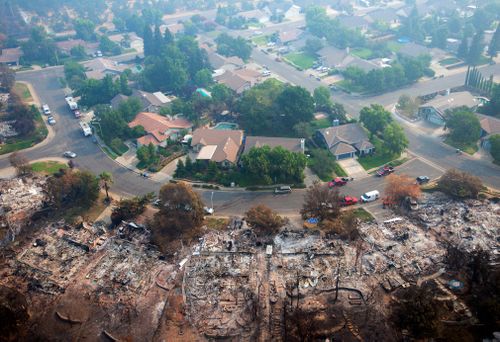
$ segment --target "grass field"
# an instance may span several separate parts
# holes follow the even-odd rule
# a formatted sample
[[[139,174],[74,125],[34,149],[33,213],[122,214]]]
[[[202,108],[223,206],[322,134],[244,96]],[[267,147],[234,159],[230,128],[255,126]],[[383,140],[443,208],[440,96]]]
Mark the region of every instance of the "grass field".
[[[315,120],[311,122],[311,127],[315,130],[330,127],[332,124],[328,117],[317,120]]]
[[[453,57],[449,57],[451,58],[446,58],[438,62],[442,66],[446,66],[454,64],[461,62],[462,61],[457,58]]]
[[[351,54],[359,57],[363,59],[368,59],[372,56],[373,52],[370,49],[366,48],[355,48],[351,50]]]
[[[30,92],[26,84],[16,82],[14,86],[14,92],[25,102],[29,102],[33,101],[33,99]]]
[[[358,158],[358,161],[365,170],[368,170],[382,166],[389,163],[389,162],[394,161],[401,156],[388,153],[386,152],[383,146],[383,141],[378,138],[374,136],[370,140],[375,148],[375,153],[372,155],[365,156]]]
[[[32,171],[39,173],[49,174],[53,174],[57,172],[61,169],[65,169],[69,167],[65,164],[55,161],[43,161],[41,162],[37,162],[30,164]]]
[[[355,217],[359,219],[363,222],[369,222],[374,221],[374,217],[368,212],[364,209],[362,208],[358,208],[353,210],[353,215],[354,213]]]
[[[476,143],[470,144],[465,144],[456,142],[449,138],[447,138],[443,141],[447,144],[453,147],[457,148],[470,155],[472,155],[478,151],[478,147]]]
[[[252,38],[252,42],[259,46],[262,46],[267,44],[268,42],[268,38],[270,38],[266,35],[259,35],[261,36],[256,36]]]
[[[307,53],[303,52],[299,52],[297,53],[293,53],[287,54],[284,58],[300,68],[304,70],[307,69],[311,68],[316,60],[316,57]]]
[[[395,41],[390,41],[388,42],[387,43],[387,47],[393,52],[397,52],[401,49],[402,45],[402,44]]]
[[[335,85],[339,87],[341,89],[349,93],[353,93],[351,92],[358,93],[364,93],[365,91],[365,89],[364,88],[353,84],[350,80],[345,80],[345,79],[335,83]]]
[[[28,148],[42,141],[47,136],[48,132],[47,128],[40,113],[38,112],[35,118],[35,130],[30,136],[24,137],[15,137],[9,138],[5,144],[0,144],[0,155],[5,154],[24,149]]]

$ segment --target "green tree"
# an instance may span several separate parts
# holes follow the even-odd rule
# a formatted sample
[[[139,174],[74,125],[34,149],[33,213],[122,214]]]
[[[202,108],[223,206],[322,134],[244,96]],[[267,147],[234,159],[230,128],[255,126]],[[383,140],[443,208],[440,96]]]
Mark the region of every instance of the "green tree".
[[[484,47],[483,41],[484,35],[482,31],[480,31],[475,34],[472,40],[468,55],[467,56],[467,63],[471,65],[476,65],[480,62]]]
[[[110,40],[107,36],[103,35],[99,37],[99,49],[104,53],[109,53],[115,55],[120,54],[122,49],[121,48],[118,44]]]
[[[405,135],[402,127],[395,122],[390,122],[385,128],[383,132],[384,142],[384,147],[390,152],[395,155],[400,155],[408,146],[409,142]]]
[[[149,24],[145,24],[143,30],[143,37],[144,51],[144,55],[147,57],[153,55],[154,55],[155,49],[153,37],[153,33]]]
[[[490,137],[489,140],[491,146],[490,148],[490,152],[493,158],[498,162],[500,162],[500,134],[495,134]]]
[[[165,30],[163,38],[164,43],[168,45],[173,43],[174,42],[174,38],[172,34],[168,28],[165,28]]]
[[[221,33],[215,40],[217,44],[217,52],[225,56],[235,56],[239,57],[245,61],[249,59],[252,51],[252,47],[250,43],[245,39],[241,37],[234,38],[225,33]]]
[[[15,75],[13,71],[8,66],[4,64],[0,64],[0,89],[2,89],[6,91],[6,92],[10,92],[11,88],[14,86],[15,80]]]
[[[316,37],[312,37],[314,38],[308,38],[305,43],[304,51],[314,55],[315,54],[321,49],[322,49],[324,45],[322,40]]]
[[[370,132],[372,135],[383,131],[388,124],[392,122],[392,118],[390,112],[384,109],[384,107],[378,104],[373,104],[369,107],[364,107],[360,112],[360,120],[363,124]]]
[[[79,46],[72,47],[70,51],[71,56],[76,58],[77,59],[84,59],[87,55],[87,54],[84,47],[81,45],[77,45]]]
[[[231,107],[234,98],[236,97],[233,90],[228,87],[224,84],[216,84],[211,87],[211,92],[213,101],[216,105],[223,106]]]
[[[86,19],[79,18],[74,21],[74,26],[76,33],[76,37],[86,41],[90,41],[95,39],[94,28],[95,30],[95,23],[88,19]]]
[[[72,61],[67,61],[64,65],[64,70],[65,78],[69,86],[73,89],[80,88],[83,84],[86,77],[85,74],[85,68],[80,64],[76,62]]]
[[[468,37],[464,35],[460,44],[457,51],[457,57],[458,57],[465,60],[468,57],[469,49]]]
[[[288,122],[289,127],[293,127],[296,123],[303,122],[307,122],[313,120],[314,105],[314,101],[309,91],[302,87],[298,86],[287,86],[277,98],[277,102],[280,108],[281,113],[285,115],[284,119]]]
[[[477,142],[480,137],[481,133],[481,128],[479,120],[477,116],[469,109],[465,107],[460,107],[448,112],[446,122],[446,126],[449,130],[449,136],[453,141],[458,143],[469,144]]]
[[[114,225],[118,225],[122,220],[128,221],[133,219],[142,214],[145,210],[147,205],[153,197],[153,193],[142,196],[124,199],[121,199],[118,203],[118,205],[113,208],[111,215],[111,220]]]
[[[500,49],[500,24],[498,24],[494,34],[488,48],[488,55],[493,58],[497,56],[498,52]]]
[[[213,84],[212,73],[209,69],[201,69],[195,74],[194,81],[196,86],[204,88],[209,86]]]
[[[104,188],[106,193],[106,199],[109,203],[110,198],[109,197],[109,190],[110,186],[113,182],[113,178],[111,173],[109,172],[103,171],[103,172],[99,174],[98,178],[100,182]]]
[[[326,112],[330,113],[332,109],[333,105],[333,104],[330,97],[330,91],[327,87],[323,86],[320,86],[314,90],[314,92],[313,96],[315,104],[316,110],[326,111]]]

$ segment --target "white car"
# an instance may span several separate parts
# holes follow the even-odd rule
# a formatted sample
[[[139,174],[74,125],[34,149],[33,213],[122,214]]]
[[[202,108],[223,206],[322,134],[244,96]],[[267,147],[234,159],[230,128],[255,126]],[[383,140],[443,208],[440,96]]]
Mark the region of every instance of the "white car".
[[[43,104],[42,106],[42,110],[45,115],[50,115],[51,113],[49,106],[47,104]]]
[[[69,158],[76,158],[77,155],[75,155],[77,154],[71,151],[65,151],[63,154],[64,157]]]
[[[208,215],[213,215],[214,211],[214,209],[212,208],[206,207],[205,205],[204,210],[205,214]]]

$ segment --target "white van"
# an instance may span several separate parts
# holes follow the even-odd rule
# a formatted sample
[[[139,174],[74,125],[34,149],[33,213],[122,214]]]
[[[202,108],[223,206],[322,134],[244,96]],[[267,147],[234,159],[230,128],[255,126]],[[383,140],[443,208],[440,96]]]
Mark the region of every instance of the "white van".
[[[374,201],[379,198],[380,195],[378,190],[374,190],[369,192],[368,192],[362,195],[361,197],[361,201],[364,202],[369,202]]]

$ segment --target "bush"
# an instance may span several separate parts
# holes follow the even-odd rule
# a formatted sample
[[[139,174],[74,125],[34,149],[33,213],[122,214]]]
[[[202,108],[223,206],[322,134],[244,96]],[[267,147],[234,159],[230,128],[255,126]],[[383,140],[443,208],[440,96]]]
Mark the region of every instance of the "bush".
[[[471,175],[471,174],[454,169],[450,169],[440,179],[438,182],[438,186],[440,190],[449,195],[456,198],[477,198],[480,191],[482,190],[483,186],[482,182],[479,177]]]

